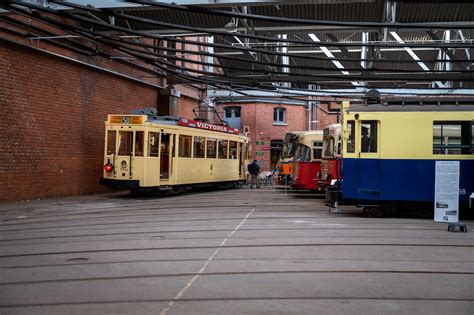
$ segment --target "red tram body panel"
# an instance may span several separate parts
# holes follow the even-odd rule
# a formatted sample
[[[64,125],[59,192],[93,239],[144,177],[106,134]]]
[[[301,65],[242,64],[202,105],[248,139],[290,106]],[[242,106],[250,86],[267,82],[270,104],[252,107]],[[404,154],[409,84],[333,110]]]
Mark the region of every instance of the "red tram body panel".
[[[317,175],[321,170],[321,161],[317,161],[315,162],[295,162],[293,166],[293,173],[294,175],[293,180],[291,183],[291,187],[296,190],[318,190],[320,189],[318,180]]]

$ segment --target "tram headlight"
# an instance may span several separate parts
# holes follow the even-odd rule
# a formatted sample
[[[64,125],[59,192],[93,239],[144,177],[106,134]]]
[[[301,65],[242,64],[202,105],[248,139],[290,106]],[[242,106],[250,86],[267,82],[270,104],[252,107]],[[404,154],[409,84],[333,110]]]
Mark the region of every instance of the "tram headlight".
[[[105,172],[111,172],[113,169],[113,165],[110,163],[108,163],[104,165],[104,168]]]

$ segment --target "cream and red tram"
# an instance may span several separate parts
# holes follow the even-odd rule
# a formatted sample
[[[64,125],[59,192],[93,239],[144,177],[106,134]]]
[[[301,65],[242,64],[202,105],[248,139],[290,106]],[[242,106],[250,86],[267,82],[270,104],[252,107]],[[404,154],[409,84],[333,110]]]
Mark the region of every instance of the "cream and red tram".
[[[186,188],[196,185],[205,184],[221,184],[232,186],[245,182],[246,176],[245,168],[249,160],[249,138],[240,134],[239,130],[226,126],[214,125],[183,118],[149,116],[145,115],[108,115],[106,126],[103,175],[100,179],[101,184],[114,189],[128,189],[132,191],[147,190],[164,190]]]

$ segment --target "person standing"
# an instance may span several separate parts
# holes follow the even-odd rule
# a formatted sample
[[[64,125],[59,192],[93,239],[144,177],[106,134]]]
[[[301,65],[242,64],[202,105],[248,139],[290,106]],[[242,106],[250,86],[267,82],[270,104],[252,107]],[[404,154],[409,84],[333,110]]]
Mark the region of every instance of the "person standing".
[[[257,162],[257,160],[255,160],[250,164],[249,164],[247,168],[249,173],[251,177],[250,182],[250,188],[254,188],[253,187],[255,184],[256,188],[260,188],[260,182],[258,176],[260,172],[260,167]]]

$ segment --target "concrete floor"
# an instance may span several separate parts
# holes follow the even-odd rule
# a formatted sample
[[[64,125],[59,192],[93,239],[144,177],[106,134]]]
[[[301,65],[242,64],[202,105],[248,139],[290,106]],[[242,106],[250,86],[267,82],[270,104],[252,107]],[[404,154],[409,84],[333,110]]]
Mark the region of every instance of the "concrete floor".
[[[446,225],[427,220],[408,218],[366,218],[357,210],[349,209],[343,213],[328,213],[323,200],[308,193],[288,193],[267,186],[260,189],[242,189],[194,193],[162,198],[134,198],[123,193],[7,204],[0,205],[0,314],[283,314],[474,314],[474,222],[468,222],[469,233],[447,233]]]

